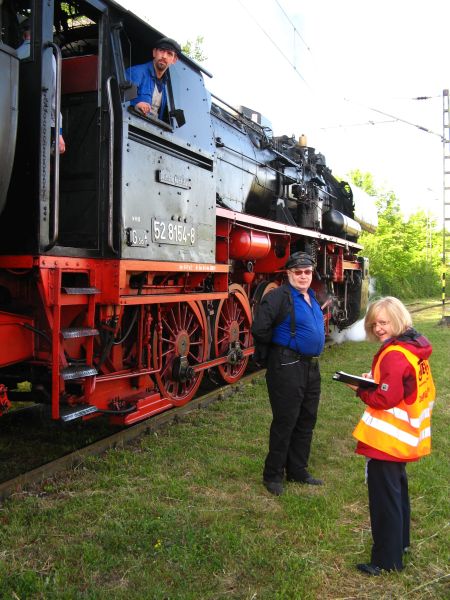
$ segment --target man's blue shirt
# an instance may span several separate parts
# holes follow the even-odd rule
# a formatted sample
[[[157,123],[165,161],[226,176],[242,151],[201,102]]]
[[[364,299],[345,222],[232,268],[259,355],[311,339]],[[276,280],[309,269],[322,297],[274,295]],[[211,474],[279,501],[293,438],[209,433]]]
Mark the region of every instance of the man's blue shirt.
[[[287,347],[304,355],[317,356],[321,354],[324,348],[325,339],[323,313],[313,291],[310,288],[309,293],[311,301],[310,307],[300,292],[291,286],[290,287],[291,293],[294,304],[295,312],[295,327],[296,331],[295,340],[291,335],[291,314],[289,313],[283,322],[273,329],[272,343]]]
[[[133,106],[140,102],[146,102],[152,106],[153,91],[157,80],[154,68],[153,61],[152,62],[133,66],[127,69],[126,70],[126,78],[137,86],[137,97],[130,101],[130,105]],[[162,92],[161,105],[157,116],[162,119],[167,101],[167,93],[166,89],[167,75],[167,71],[163,76],[160,81],[162,84]]]

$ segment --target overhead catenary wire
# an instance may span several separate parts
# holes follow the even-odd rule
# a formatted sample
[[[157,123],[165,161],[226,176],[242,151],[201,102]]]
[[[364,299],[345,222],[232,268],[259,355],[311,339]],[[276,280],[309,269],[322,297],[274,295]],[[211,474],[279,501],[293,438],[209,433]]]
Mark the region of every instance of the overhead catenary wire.
[[[325,131],[330,129],[334,129],[341,128],[343,129],[351,127],[355,127],[372,126],[392,123],[397,121],[394,119],[390,119],[388,120],[378,121],[374,121],[370,120],[365,122],[357,123],[346,124],[342,124],[319,127],[320,130]]]
[[[392,96],[394,97],[383,96],[383,99],[388,100],[399,100],[406,101],[404,100],[413,101],[419,101],[426,100],[439,99],[443,96],[440,94],[434,94],[436,95],[428,96],[417,96],[413,97],[409,96]]]
[[[334,127],[348,127],[374,125],[398,122],[402,122],[417,128],[422,131],[436,136],[440,138],[442,142],[445,142],[444,137],[440,134],[429,129],[421,125],[413,123],[407,120],[385,112],[376,108],[359,104],[359,106],[391,118],[389,121],[369,121],[365,123],[346,125],[339,125]],[[294,32],[296,33],[311,54],[312,54],[312,50],[305,41],[298,31],[296,27],[283,7],[278,0],[274,0],[282,12],[293,28]],[[436,98],[440,98],[440,95],[427,96],[427,95],[413,97],[408,99],[416,101],[422,101]],[[346,98],[343,100],[357,104],[357,103]],[[325,128],[319,128],[323,130],[332,128],[330,126]]]
[[[396,121],[401,122],[414,127],[424,132],[434,135],[438,137],[443,141],[444,141],[442,134],[437,133],[423,126],[413,123],[412,122],[402,118],[380,110],[373,107],[367,106],[344,97],[344,100],[352,104],[357,105],[366,109],[383,115],[391,118]]]
[[[387,120],[377,121],[369,120],[359,123],[352,123],[348,124],[346,123],[330,125],[318,128],[323,131],[340,128],[344,129],[352,127],[361,127],[373,125],[378,125],[402,122],[417,128],[422,131],[436,136],[440,138],[442,142],[446,141],[443,136],[421,125],[415,124],[400,117],[395,116],[380,110],[349,99],[344,99],[345,101],[359,106],[367,110],[377,112],[383,115],[393,117]],[[422,96],[397,98],[392,98],[390,99],[416,101],[442,99],[441,95],[427,95]]]
[[[289,58],[270,35],[262,26],[256,19],[253,15],[241,0],[236,0],[259,28],[269,40],[272,44],[288,63],[292,67],[294,71],[302,80],[308,88],[312,89],[309,84],[300,72],[295,64]]]
[[[390,118],[390,121],[373,121],[369,120],[365,123],[361,123],[360,126],[374,125],[390,123],[401,122],[414,127],[426,133],[439,137],[441,141],[445,141],[442,135],[431,130],[423,126],[394,115],[385,112],[373,107],[363,105],[344,97],[343,100],[360,106],[366,109],[383,115]],[[240,0],[237,1],[267,38],[293,69],[296,74],[300,77],[310,90],[315,92],[298,69],[295,63],[289,58],[266,30],[257,20],[245,4]],[[295,35],[297,35],[309,52],[313,57],[313,52],[302,36],[282,5],[279,0],[273,0],[279,8],[289,23],[293,30]],[[352,124],[350,125],[339,125],[321,128],[323,130],[334,128],[356,127],[359,124]],[[418,96],[410,99],[411,100],[421,101],[435,98],[436,96]]]
[[[280,4],[279,0],[275,0],[276,4],[277,4],[292,27],[295,35],[297,35],[299,38],[303,43],[309,52],[312,54],[311,49],[302,36],[289,16],[286,12],[282,5]]]
[[[438,137],[443,144],[447,143],[445,136],[423,125],[391,113],[383,111],[374,106],[360,103],[359,105],[368,111],[374,112],[386,117],[390,120],[373,120],[369,119],[360,125],[356,123],[348,125],[342,125],[342,129],[348,128],[366,127],[370,125],[379,127],[381,125],[393,126],[397,123],[402,123],[423,133],[429,136]],[[322,95],[318,89],[314,89],[299,70],[296,64],[296,49],[295,44],[291,53],[285,53],[277,42],[260,23],[256,20],[254,16],[241,0],[237,0],[239,4],[284,59],[307,87],[311,93],[319,99]],[[311,58],[316,62],[314,53],[311,48],[300,35],[295,25],[278,0],[273,0],[288,21],[294,33],[294,45],[296,36],[298,36],[306,47]],[[414,103],[428,101],[441,96],[433,95],[418,95],[416,96],[403,99]],[[338,100],[355,104],[358,103],[346,98],[334,94],[336,102]],[[329,104],[332,100],[330,92],[333,89],[328,86],[326,90]],[[316,75],[323,70],[323,65],[316,65]],[[325,128],[317,128],[323,130],[329,130],[333,127],[327,127]],[[341,129],[341,126],[335,126],[336,129]],[[384,100],[389,100],[385,96]]]

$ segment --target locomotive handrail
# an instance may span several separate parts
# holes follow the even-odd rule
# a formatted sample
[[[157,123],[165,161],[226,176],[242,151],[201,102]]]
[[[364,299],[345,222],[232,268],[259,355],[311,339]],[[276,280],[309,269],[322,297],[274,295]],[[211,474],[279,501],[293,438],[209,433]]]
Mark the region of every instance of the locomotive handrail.
[[[119,253],[114,246],[114,230],[113,226],[114,208],[114,138],[114,130],[115,126],[113,101],[112,96],[111,83],[114,78],[113,76],[109,76],[106,83],[108,106],[108,110],[110,122],[110,129],[108,153],[108,174],[109,178],[108,185],[108,245],[115,254]]]
[[[210,92],[212,98],[214,98],[220,102],[222,104],[230,109],[235,113],[241,116],[242,117],[244,117],[244,114],[237,108],[216,95],[214,93]]]
[[[233,112],[228,112],[229,116],[237,120],[239,119],[242,126],[251,128],[254,132],[264,136],[267,139],[268,143],[271,143],[271,139],[267,135],[267,131],[272,131],[271,127],[266,126],[255,122],[246,115],[240,110],[234,106],[225,101],[221,98],[211,92],[211,97],[215,99]],[[213,102],[211,108],[212,110],[214,106],[220,111],[223,109],[218,105]]]
[[[53,194],[50,195],[53,200],[53,210],[50,210],[52,217],[51,233],[49,231],[49,246],[54,246],[57,241],[59,233],[59,189],[60,167],[59,138],[59,134],[61,126],[61,76],[62,54],[60,49],[54,42],[49,42],[47,46],[51,48],[56,63],[54,88],[55,100],[55,148],[53,166],[54,173],[53,182]]]

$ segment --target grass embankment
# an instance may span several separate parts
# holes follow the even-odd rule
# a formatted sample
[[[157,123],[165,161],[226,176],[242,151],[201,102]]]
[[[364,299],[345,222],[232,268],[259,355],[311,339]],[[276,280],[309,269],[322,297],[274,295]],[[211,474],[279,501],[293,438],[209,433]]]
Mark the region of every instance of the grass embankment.
[[[371,543],[363,458],[354,454],[353,428],[362,412],[362,405],[344,385],[332,381],[331,376],[336,369],[359,373],[367,369],[376,346],[368,343],[347,343],[326,351],[322,359],[323,393],[310,464],[312,473],[325,479],[327,485],[317,488],[288,484],[284,497],[270,497],[261,484],[262,464],[266,454],[270,416],[264,379],[245,387],[241,392],[129,446],[89,460],[74,472],[45,483],[42,488],[16,495],[0,508],[0,598],[5,599],[196,599],[391,599],[448,598],[448,424],[450,328],[438,327],[439,310],[415,314],[415,325],[433,341],[432,369],[439,390],[433,420],[433,455],[408,466],[412,504],[412,549],[402,573],[370,578],[355,571],[354,564],[368,559]]]

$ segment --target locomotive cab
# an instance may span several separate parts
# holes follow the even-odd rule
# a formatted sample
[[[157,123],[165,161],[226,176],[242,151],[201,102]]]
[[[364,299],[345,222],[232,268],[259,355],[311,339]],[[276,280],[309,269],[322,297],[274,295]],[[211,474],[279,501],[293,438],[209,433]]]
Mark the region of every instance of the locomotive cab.
[[[162,120],[145,117],[133,108],[128,101],[131,89],[125,80],[120,84],[125,91],[122,104],[122,164],[121,187],[123,232],[121,254],[123,258],[164,261],[177,260],[189,262],[213,262],[215,257],[215,210],[214,147],[210,123],[210,100],[200,68],[187,57],[182,56],[169,70],[167,87],[168,107]],[[119,61],[127,67],[152,61],[152,49],[161,35],[154,30],[150,38],[148,25],[134,18],[128,20],[125,16],[120,34]]]
[[[136,89],[126,78],[126,67],[152,61],[152,48],[162,35],[132,14],[95,0],[83,0],[79,2],[55,2],[54,15],[34,1],[23,10],[30,23],[30,56],[20,63],[19,125],[17,149],[8,199],[1,221],[5,234],[0,241],[0,252],[95,257],[108,257],[153,260],[213,261],[215,249],[215,186],[213,176],[214,148],[210,124],[210,99],[199,68],[194,62],[184,57],[171,67],[167,86],[168,106],[162,120],[143,117],[129,105]],[[55,112],[67,149],[62,155],[57,150],[57,137],[52,126],[52,107],[57,104]]]

